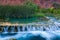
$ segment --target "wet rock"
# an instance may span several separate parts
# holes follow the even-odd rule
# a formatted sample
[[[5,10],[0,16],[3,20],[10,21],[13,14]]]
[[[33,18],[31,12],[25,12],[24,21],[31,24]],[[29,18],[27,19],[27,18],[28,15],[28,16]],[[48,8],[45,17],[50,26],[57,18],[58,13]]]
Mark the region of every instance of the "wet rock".
[[[17,40],[15,38],[11,38],[8,40]]]

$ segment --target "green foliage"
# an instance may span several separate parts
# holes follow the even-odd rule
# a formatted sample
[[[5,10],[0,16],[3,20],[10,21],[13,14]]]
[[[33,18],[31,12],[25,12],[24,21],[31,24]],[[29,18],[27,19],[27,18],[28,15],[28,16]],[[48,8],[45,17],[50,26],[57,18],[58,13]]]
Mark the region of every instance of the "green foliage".
[[[55,8],[54,13],[59,14],[60,14],[60,9],[56,9]]]
[[[43,13],[38,13],[33,15],[35,17],[44,17],[46,15]]]
[[[28,18],[33,16],[33,14],[37,13],[39,9],[40,8],[36,5],[30,2],[28,3],[27,3],[21,6],[17,5],[15,6],[11,6],[7,5],[3,6],[1,4],[0,9],[0,17],[4,19],[5,18]]]
[[[45,9],[43,9],[37,6],[37,5],[32,2],[26,2],[25,4],[20,6],[18,5],[12,6],[8,5],[2,6],[4,5],[0,5],[0,20],[1,18],[4,19],[8,18],[6,19],[13,18],[25,18],[36,17],[34,16],[39,17],[44,16],[48,14],[49,16],[49,13],[56,15],[54,14],[60,14],[60,8],[58,9],[54,9],[53,7]]]
[[[35,12],[39,12],[39,8],[40,9],[38,5],[34,4],[34,3],[29,1],[27,2],[23,5],[34,9]]]

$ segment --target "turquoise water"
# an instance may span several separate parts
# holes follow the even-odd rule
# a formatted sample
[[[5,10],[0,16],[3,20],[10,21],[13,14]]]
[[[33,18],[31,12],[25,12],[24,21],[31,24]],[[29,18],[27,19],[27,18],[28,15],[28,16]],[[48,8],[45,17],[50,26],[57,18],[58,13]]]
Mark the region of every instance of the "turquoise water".
[[[27,23],[36,22],[40,20],[36,17],[34,18],[26,18],[26,19],[24,18],[20,19],[12,18],[8,21],[10,22],[13,23],[17,23],[15,22],[20,23]]]
[[[49,19],[46,19],[44,20],[44,17],[33,17],[31,18],[19,18],[21,19],[11,18],[7,21],[13,23],[29,23],[42,21],[46,21]]]
[[[50,31],[52,32],[46,31],[34,31],[32,32],[28,33],[30,32],[20,33],[0,33],[0,40],[9,40],[13,39],[18,40],[60,40],[60,32],[58,31]]]

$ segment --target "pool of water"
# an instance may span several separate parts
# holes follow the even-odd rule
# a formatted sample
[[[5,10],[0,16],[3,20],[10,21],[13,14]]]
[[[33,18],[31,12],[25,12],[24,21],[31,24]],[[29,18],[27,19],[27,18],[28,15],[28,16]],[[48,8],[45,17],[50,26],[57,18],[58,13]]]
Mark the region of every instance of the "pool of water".
[[[0,33],[0,40],[60,40],[60,31],[32,31],[30,32],[24,32],[12,33]]]
[[[38,17],[35,17],[31,18],[22,18],[22,19],[10,18],[9,22],[14,23],[30,23],[39,21],[39,18]]]

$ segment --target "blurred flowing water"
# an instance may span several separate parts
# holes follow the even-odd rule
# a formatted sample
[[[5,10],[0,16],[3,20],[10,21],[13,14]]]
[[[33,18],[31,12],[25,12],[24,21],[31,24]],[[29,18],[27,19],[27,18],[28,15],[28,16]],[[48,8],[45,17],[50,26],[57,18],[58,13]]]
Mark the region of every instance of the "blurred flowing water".
[[[3,32],[0,32],[0,40],[60,40],[60,21],[55,18],[51,17],[46,17],[50,20],[46,22],[42,22],[32,23],[28,23],[27,25],[19,26],[14,26],[12,27],[13,26],[8,27],[10,26],[0,27],[0,30],[3,29]],[[36,24],[41,24],[39,25],[35,25]],[[34,25],[32,25],[33,23]]]

